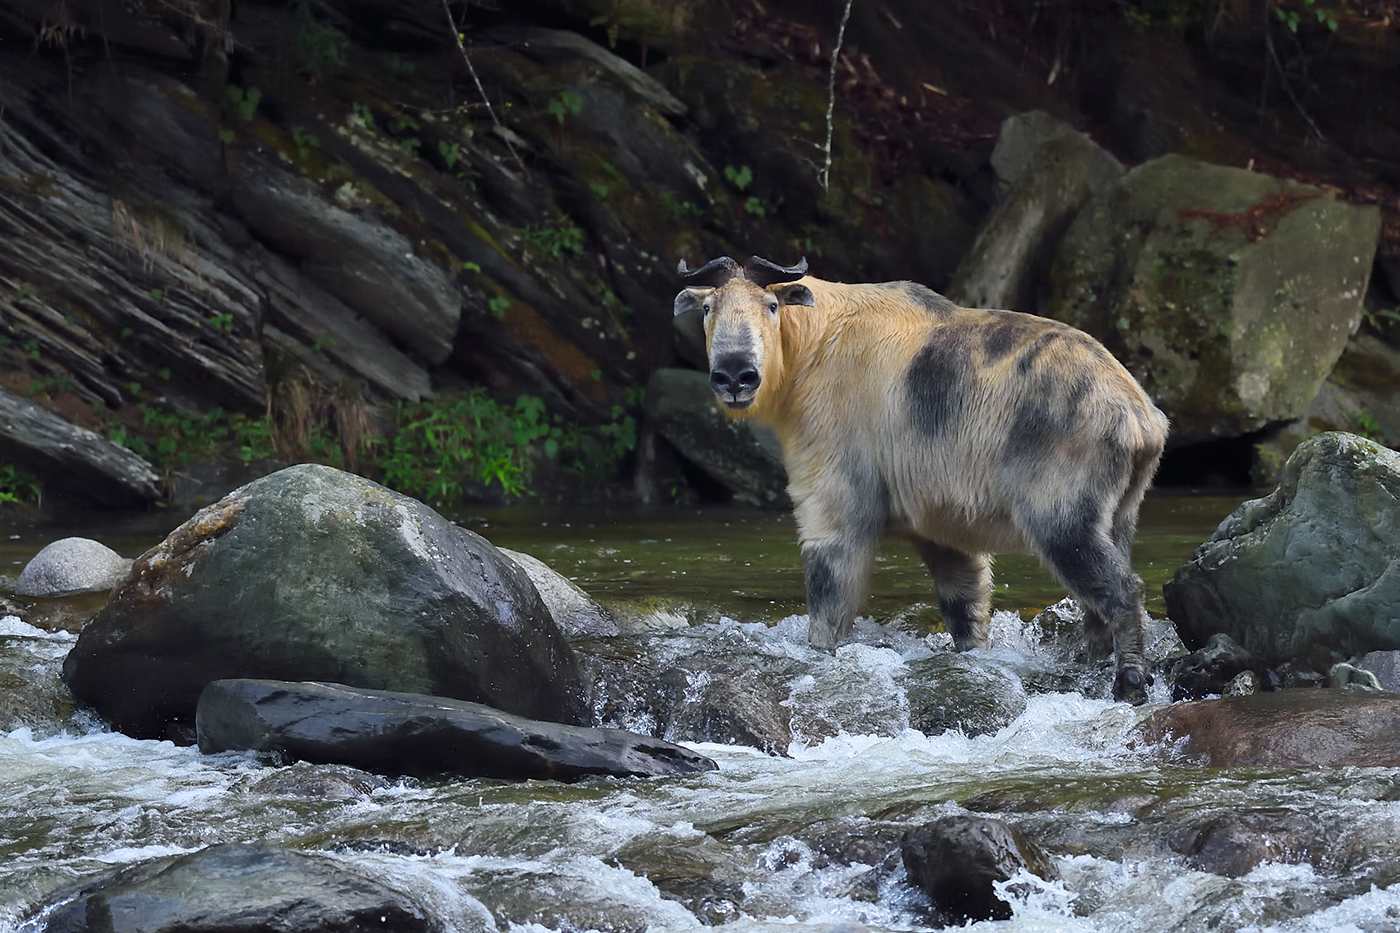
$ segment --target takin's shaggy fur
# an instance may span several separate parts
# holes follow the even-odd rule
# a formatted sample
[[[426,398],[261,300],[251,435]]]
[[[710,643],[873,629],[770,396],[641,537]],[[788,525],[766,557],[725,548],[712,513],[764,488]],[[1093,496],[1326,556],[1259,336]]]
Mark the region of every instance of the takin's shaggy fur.
[[[1091,646],[1102,656],[1116,648],[1115,698],[1142,703],[1150,680],[1143,654],[1143,583],[1129,564],[1139,507],[1163,450],[1169,423],[1129,373],[1098,341],[1067,325],[1028,314],[961,308],[926,287],[908,282],[850,285],[805,277],[806,261],[785,269],[755,257],[743,268],[726,256],[693,271],[679,264],[686,287],[675,299],[675,314],[703,310],[712,386],[725,411],[770,425],[780,439],[803,550],[812,646],[829,650],[848,632],[865,598],[879,540],[886,531],[908,537],[936,580],[940,610],[959,650],[986,646],[990,623],[991,553],[1013,550],[1037,555],[1084,607]]]

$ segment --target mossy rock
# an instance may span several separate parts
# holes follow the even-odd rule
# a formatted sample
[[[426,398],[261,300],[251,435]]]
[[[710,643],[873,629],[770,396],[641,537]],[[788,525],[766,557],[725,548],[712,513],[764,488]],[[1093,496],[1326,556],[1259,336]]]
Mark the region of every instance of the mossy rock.
[[[1172,446],[1238,435],[1302,417],[1359,323],[1365,288],[1379,236],[1379,211],[1333,200],[1323,190],[1247,171],[1168,155],[1139,166],[1085,207],[1068,231],[1053,265],[1049,315],[1084,329],[1105,342],[1120,357],[1173,422]]]

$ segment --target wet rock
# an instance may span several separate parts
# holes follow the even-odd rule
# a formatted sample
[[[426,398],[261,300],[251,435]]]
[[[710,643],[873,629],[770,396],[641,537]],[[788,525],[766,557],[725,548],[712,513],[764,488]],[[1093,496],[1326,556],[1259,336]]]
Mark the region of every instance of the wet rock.
[[[704,373],[689,370],[663,369],[654,373],[647,387],[647,415],[652,428],[719,485],[731,491],[737,501],[774,508],[790,508],[786,492],[786,475],[780,456],[764,446],[745,422],[727,416],[719,410]]]
[[[744,670],[725,663],[706,665],[699,659],[688,659],[683,664],[662,674],[677,701],[670,708],[663,734],[675,741],[692,741],[742,745],[760,749],[771,755],[785,756],[792,739],[789,712],[784,702],[789,694],[786,686],[773,682],[754,669]]]
[[[712,761],[678,745],[633,733],[530,720],[475,703],[416,694],[352,689],[336,684],[241,679],[215,681],[205,688],[198,702],[197,726],[200,749],[206,753],[234,750],[271,751],[305,761],[343,764],[388,774],[435,775],[571,781],[598,775],[629,777],[690,773],[716,769]]]
[[[1140,746],[1160,747],[1173,758],[1194,765],[1214,768],[1244,766],[1281,767],[1394,767],[1400,764],[1400,696],[1391,693],[1322,689],[1296,689],[1183,703],[1157,710],[1133,730],[1133,741]]]
[[[909,831],[900,843],[908,880],[928,895],[936,907],[956,917],[970,920],[1009,919],[1012,914],[1010,906],[996,894],[992,882],[1005,882],[1022,869],[1050,881],[1059,877],[1054,862],[1014,828],[996,819],[971,816],[946,816]]]
[[[1027,709],[1027,696],[1018,679],[998,666],[964,654],[941,653],[929,658],[908,662],[908,672],[902,681],[908,693],[910,726],[928,735],[940,735],[947,731],[958,731],[970,737],[999,732]]]
[[[1223,632],[1269,665],[1298,662],[1324,672],[1337,660],[1371,651],[1400,648],[1400,619],[1392,609],[1400,602],[1400,462],[1400,454],[1353,435],[1329,432],[1302,444],[1288,461],[1277,489],[1267,497],[1242,503],[1163,588],[1168,611],[1188,647],[1202,646],[1214,633]]]
[[[27,726],[36,737],[47,737],[62,732],[73,711],[72,696],[61,680],[62,662],[73,642],[73,636],[64,632],[48,632],[22,621],[18,616],[0,614],[0,735]]]
[[[0,387],[0,441],[8,461],[42,476],[47,489],[106,505],[131,507],[152,503],[159,498],[159,477],[150,463],[131,451],[76,425]]]
[[[579,587],[538,559],[530,555],[500,547],[500,552],[520,566],[528,576],[548,608],[554,621],[567,639],[619,635],[622,631],[622,624],[608,609],[594,600]]]
[[[1169,667],[1173,700],[1199,699],[1211,695],[1221,695],[1232,682],[1243,673],[1250,672],[1256,679],[1268,677],[1263,663],[1225,634],[1219,633],[1211,636],[1204,647],[1182,658],[1176,659]]]
[[[1374,674],[1381,689],[1391,692],[1400,693],[1400,650],[1369,651],[1358,662],[1357,667]]]
[[[1004,199],[990,215],[958,268],[947,296],[966,307],[1010,309],[1036,313],[1044,297],[1037,295],[1037,287],[1044,284],[1056,248],[1081,206],[1121,177],[1124,170],[1113,156],[1064,123],[1060,132],[1047,133],[1030,152],[1018,151],[1031,145],[1014,129],[1021,117],[1007,120],[992,159],[993,167],[1011,159],[1002,149],[1016,148],[1017,161],[1025,159]]]
[[[1195,869],[1234,878],[1247,874],[1263,862],[1296,863],[1314,861],[1321,864],[1327,827],[1319,826],[1311,816],[1286,809],[1260,809],[1217,815],[1202,824],[1179,827],[1167,839],[1171,848],[1187,857],[1188,864]]]
[[[1221,696],[1247,696],[1259,693],[1263,688],[1263,682],[1258,674],[1251,670],[1246,670],[1238,674],[1225,685],[1221,692]]]
[[[124,578],[133,563],[101,543],[88,538],[66,537],[48,544],[25,565],[15,584],[15,595],[35,597],[62,597],[80,593],[108,591]]]
[[[1170,155],[1140,165],[1081,210],[1064,239],[1052,269],[1052,295],[1046,313],[1090,332],[1119,356],[1174,424],[1170,443],[1179,446],[1245,433],[1303,416],[1359,322],[1363,294],[1379,235],[1378,211],[1333,200],[1321,190],[1249,172]]]
[[[378,776],[362,770],[336,765],[298,763],[284,768],[253,783],[249,788],[250,792],[271,795],[337,800],[357,800],[369,797],[374,791],[388,786],[388,782]]]
[[[199,692],[211,681],[239,676],[304,679],[465,699],[539,719],[582,723],[586,713],[575,657],[525,573],[482,538],[452,524],[415,500],[334,468],[301,464],[252,482],[192,517],[135,562],[130,576],[81,634],[63,669],[73,693],[121,730],[137,737],[164,737],[171,723],[191,728]]]
[[[1093,143],[1089,137],[1075,129],[1072,125],[1043,111],[1033,110],[1011,116],[1002,122],[995,146],[989,160],[996,177],[997,196],[1004,200],[1017,183],[1039,163],[1048,145],[1069,138],[1078,146],[1093,146],[1103,155],[1096,158],[1097,168],[1092,174],[1095,178],[1112,183],[1122,174],[1122,166],[1111,155]],[[1102,186],[1095,180],[1095,192]]]
[[[233,930],[295,930],[301,933],[356,933],[370,929],[399,933],[442,933],[445,926],[414,899],[345,867],[332,858],[256,844],[220,844],[190,854],[144,862],[83,885],[57,903],[48,916],[45,929],[53,933],[220,933]]]

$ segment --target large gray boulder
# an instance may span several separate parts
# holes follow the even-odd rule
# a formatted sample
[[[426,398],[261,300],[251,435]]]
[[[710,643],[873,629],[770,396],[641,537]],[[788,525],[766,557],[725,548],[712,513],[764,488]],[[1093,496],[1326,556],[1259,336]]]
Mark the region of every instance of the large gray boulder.
[[[81,537],[66,537],[49,543],[25,565],[15,584],[16,596],[59,597],[83,593],[108,591],[124,578],[133,562],[97,541]]]
[[[392,775],[451,776],[573,781],[592,776],[642,777],[716,770],[715,762],[679,745],[626,731],[549,723],[511,715],[477,703],[389,691],[358,690],[335,684],[243,679],[212,682],[200,696],[197,713],[198,743],[204,753],[232,750],[274,751],[297,760],[348,765]]]
[[[1051,298],[1045,313],[1089,332],[1115,352],[1173,422],[1173,446],[1238,435],[1302,417],[1357,326],[1380,229],[1378,209],[1337,202],[1320,189],[1255,173],[1171,155],[1138,166],[1081,210],[1066,235],[1051,269]]]
[[[1270,665],[1293,661],[1325,672],[1334,659],[1400,647],[1400,454],[1355,435],[1328,432],[1300,445],[1284,467],[1278,488],[1266,497],[1245,502],[1233,512],[1164,587],[1167,610],[1188,648],[1201,648],[1211,636],[1221,631]]]
[[[1116,159],[1086,136],[1044,114],[1025,114],[1005,120],[992,161],[1001,180],[1011,179],[1007,194],[987,219],[955,274],[947,296],[963,306],[1036,312],[1056,247],[1079,210],[1094,196],[1119,180],[1124,169]],[[1028,133],[1028,125],[1040,128],[1041,133]]]
[[[647,387],[647,414],[650,425],[686,459],[693,463],[718,484],[731,491],[739,502],[775,508],[786,508],[789,504],[786,491],[786,476],[780,453],[765,444],[748,423],[725,415],[718,408],[706,374],[692,370],[662,369],[654,373]]]
[[[94,707],[118,729],[134,736],[192,738],[197,696],[213,680],[244,677],[323,681],[472,700],[536,719],[581,723],[586,713],[575,657],[525,573],[480,536],[453,525],[422,504],[364,479],[323,465],[299,465],[252,482],[202,510],[139,559],[105,608],[85,627],[64,665],[65,678],[79,700]]]
[[[371,929],[393,933],[441,933],[446,926],[413,898],[347,868],[328,856],[280,849],[265,845],[232,843],[211,846],[197,852],[143,862],[84,884],[53,908],[42,928],[53,933],[226,933],[230,931],[281,930],[303,933],[356,933]],[[475,930],[493,929],[482,910],[482,922]]]

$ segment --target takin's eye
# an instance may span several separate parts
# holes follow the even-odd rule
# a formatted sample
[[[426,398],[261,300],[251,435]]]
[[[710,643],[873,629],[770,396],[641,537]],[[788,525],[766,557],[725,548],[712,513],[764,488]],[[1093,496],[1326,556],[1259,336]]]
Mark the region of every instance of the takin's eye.
[[[777,301],[775,300],[769,302],[767,309],[770,316],[776,316],[779,306]]]

